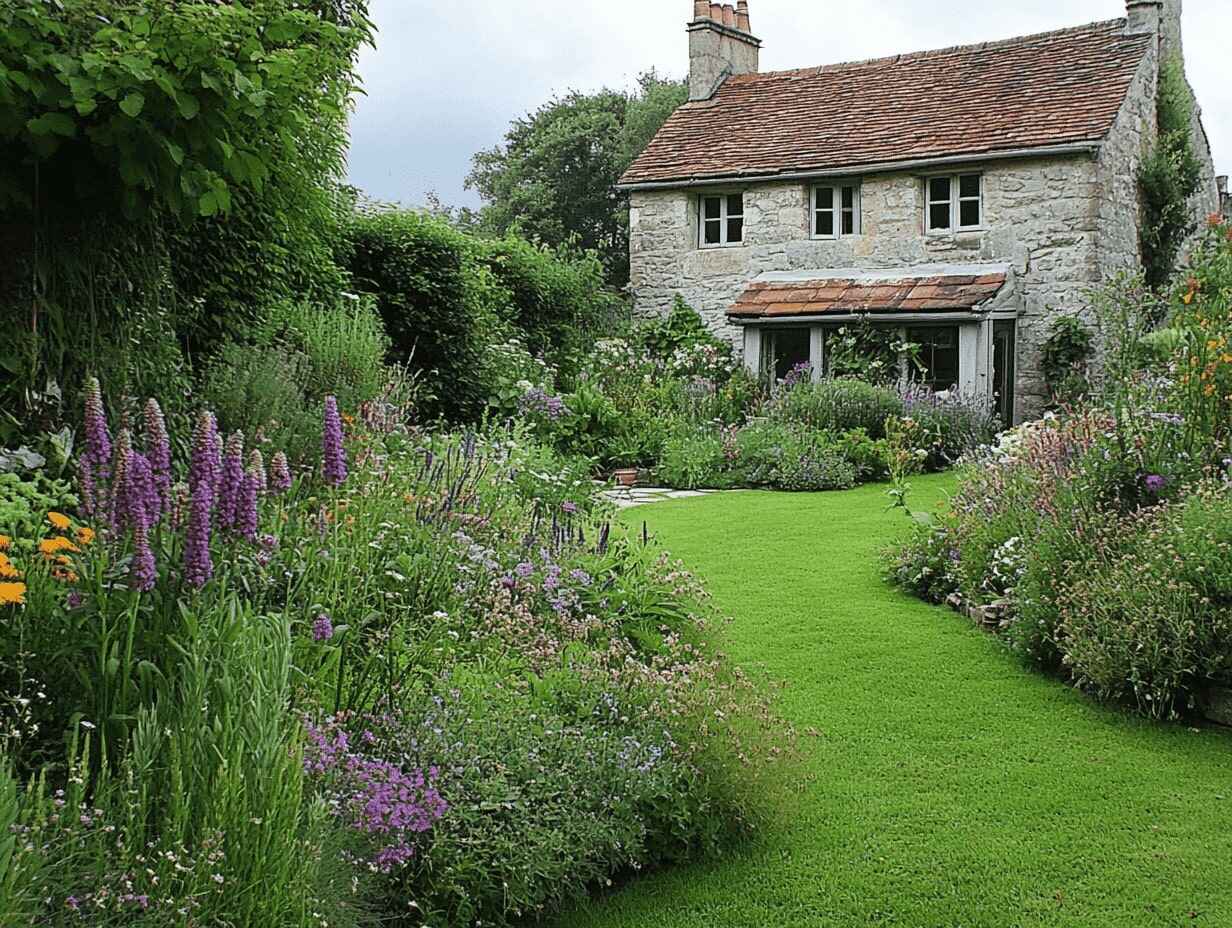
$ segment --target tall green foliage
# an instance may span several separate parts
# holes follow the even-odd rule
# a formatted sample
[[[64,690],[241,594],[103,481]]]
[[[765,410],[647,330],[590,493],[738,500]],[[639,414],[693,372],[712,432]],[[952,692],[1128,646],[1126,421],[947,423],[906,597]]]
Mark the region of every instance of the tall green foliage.
[[[675,109],[688,98],[684,83],[664,79],[652,71],[642,74],[635,92],[606,89],[588,95],[576,91],[551,101],[532,114],[514,121],[501,145],[476,155],[467,184],[480,193],[486,204],[480,218],[484,227],[499,234],[513,230],[554,247],[572,243],[601,254],[609,283],[622,288],[628,281],[628,203],[614,191],[615,183]]]
[[[237,334],[258,321],[265,307],[294,296],[321,302],[336,301],[345,280],[333,257],[338,195],[335,191],[344,163],[347,102],[357,85],[354,68],[359,48],[373,36],[364,4],[329,0],[243,0],[222,4],[200,0],[39,0],[0,8],[0,239],[12,260],[0,278],[0,320],[14,336],[0,350],[0,366],[8,375],[0,388],[0,405],[32,428],[30,394],[52,380],[71,388],[94,366],[113,390],[183,395],[192,358],[211,353],[220,336]]]
[[[1192,133],[1194,102],[1179,58],[1171,58],[1161,67],[1157,101],[1158,141],[1140,168],[1139,179],[1143,208],[1141,246],[1148,285],[1156,289],[1166,286],[1173,272],[1182,246],[1195,227],[1188,201],[1200,188],[1203,167],[1195,151]]]

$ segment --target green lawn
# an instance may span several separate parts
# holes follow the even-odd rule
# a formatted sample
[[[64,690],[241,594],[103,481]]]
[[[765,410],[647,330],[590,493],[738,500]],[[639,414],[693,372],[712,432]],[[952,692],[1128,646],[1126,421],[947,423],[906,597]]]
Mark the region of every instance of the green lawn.
[[[760,845],[724,860],[648,876],[559,920],[561,928],[766,928],[805,926],[908,926],[914,928],[1232,926],[1232,734],[1153,724],[1097,706],[1059,683],[1026,670],[995,641],[952,613],[899,594],[879,580],[878,552],[906,527],[902,514],[885,512],[884,487],[868,487],[842,494],[792,495],[751,492],[660,504],[628,513],[629,522],[645,521],[672,551],[706,579],[720,606],[734,617],[727,648],[740,663],[791,683],[781,710],[801,729],[816,727],[823,737],[803,741],[813,781],[787,825]],[[940,498],[950,485],[945,477],[916,480],[915,507]]]

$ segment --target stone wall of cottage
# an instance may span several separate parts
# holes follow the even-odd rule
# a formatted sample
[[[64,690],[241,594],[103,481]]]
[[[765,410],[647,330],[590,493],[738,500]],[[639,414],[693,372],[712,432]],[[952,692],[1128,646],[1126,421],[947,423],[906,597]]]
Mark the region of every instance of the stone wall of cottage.
[[[773,183],[718,189],[743,190],[745,197],[745,243],[737,248],[703,249],[698,247],[698,191],[637,192],[633,195],[631,220],[632,282],[636,312],[645,317],[669,310],[676,292],[701,312],[713,330],[736,341],[740,334],[724,315],[748,282],[764,272],[843,267],[884,268],[936,263],[1010,263],[1016,270],[1022,313],[1019,326],[1018,405],[1020,416],[1038,415],[1048,399],[1040,364],[1040,350],[1055,314],[1080,311],[1086,293],[1101,280],[1099,233],[1104,221],[1099,163],[1089,155],[1060,158],[997,162],[963,168],[984,171],[985,231],[941,236],[925,235],[923,178],[914,172],[871,176],[862,179],[862,235],[831,241],[810,239],[810,187],[803,183]]]

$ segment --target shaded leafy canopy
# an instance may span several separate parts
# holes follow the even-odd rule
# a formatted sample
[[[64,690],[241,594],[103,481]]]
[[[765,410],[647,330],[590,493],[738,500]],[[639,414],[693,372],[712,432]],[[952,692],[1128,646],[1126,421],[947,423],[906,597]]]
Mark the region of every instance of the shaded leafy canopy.
[[[40,166],[42,190],[61,192],[71,201],[118,194],[129,216],[153,205],[183,217],[210,216],[230,211],[234,186],[261,189],[276,159],[293,152],[316,118],[345,119],[344,100],[353,87],[353,62],[360,46],[371,39],[372,28],[361,6],[292,0],[248,0],[225,3],[166,0],[39,0],[0,9],[0,186],[0,209],[35,206],[34,165]]]
[[[635,92],[606,89],[590,94],[574,92],[553,100],[528,116],[514,121],[502,145],[476,154],[467,184],[485,199],[480,223],[491,232],[502,233],[513,230],[553,247],[570,244],[600,253],[610,285],[622,287],[629,281],[627,200],[615,190],[615,183],[675,109],[688,98],[685,83],[665,80],[652,71],[642,74]]]
[[[1156,146],[1145,159],[1140,169],[1139,181],[1144,211],[1141,238],[1142,253],[1148,285],[1157,289],[1167,286],[1182,247],[1195,228],[1188,200],[1201,188],[1202,165],[1195,151],[1193,141],[1193,101],[1180,58],[1172,58],[1161,67],[1157,104],[1159,137]]]

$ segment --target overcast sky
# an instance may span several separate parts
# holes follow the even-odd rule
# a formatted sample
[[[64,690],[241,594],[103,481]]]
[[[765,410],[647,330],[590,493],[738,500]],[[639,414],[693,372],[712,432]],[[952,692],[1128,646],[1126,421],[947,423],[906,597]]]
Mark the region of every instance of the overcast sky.
[[[692,0],[370,0],[380,32],[377,49],[366,52],[360,67],[367,95],[359,101],[352,128],[351,181],[376,199],[419,205],[430,191],[450,205],[475,205],[476,199],[463,186],[473,153],[498,143],[511,120],[538,107],[558,92],[629,86],[639,72],[654,67],[666,75],[684,77],[688,68],[686,21],[692,16]],[[749,0],[754,33],[763,39],[762,70],[782,70],[997,39],[1124,16],[1123,0],[861,0]],[[1232,173],[1232,85],[1228,41],[1232,28],[1232,0],[1184,0],[1187,65],[1213,146],[1219,173]]]

